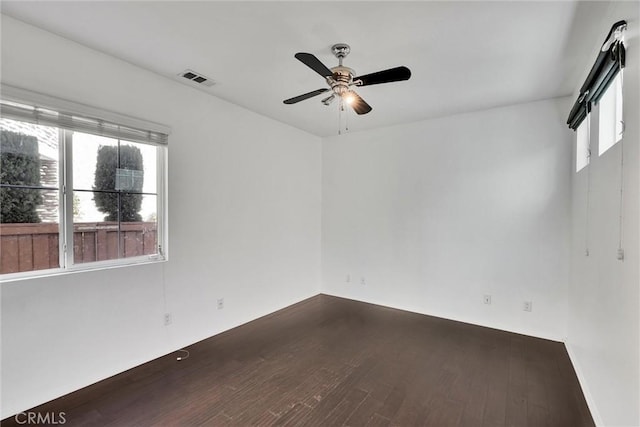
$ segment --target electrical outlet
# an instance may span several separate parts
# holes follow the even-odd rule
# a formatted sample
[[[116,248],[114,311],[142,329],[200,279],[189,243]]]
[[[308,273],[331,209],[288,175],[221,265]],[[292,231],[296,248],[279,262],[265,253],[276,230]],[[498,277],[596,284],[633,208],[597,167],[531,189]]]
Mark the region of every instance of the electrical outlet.
[[[532,310],[532,302],[530,301],[525,301],[523,306],[523,310],[529,312],[533,311]]]
[[[217,299],[217,309],[220,310],[224,308],[224,298],[219,298],[221,299]]]
[[[172,322],[172,314],[170,313],[165,313],[164,316],[164,325],[167,326],[171,324]]]
[[[365,285],[366,284],[365,277],[361,277],[360,279],[360,283],[361,285]]]
[[[346,277],[346,282],[349,283],[351,282],[351,278],[350,274],[347,274]]]
[[[484,304],[490,305],[491,303],[491,295],[484,295],[483,300]]]

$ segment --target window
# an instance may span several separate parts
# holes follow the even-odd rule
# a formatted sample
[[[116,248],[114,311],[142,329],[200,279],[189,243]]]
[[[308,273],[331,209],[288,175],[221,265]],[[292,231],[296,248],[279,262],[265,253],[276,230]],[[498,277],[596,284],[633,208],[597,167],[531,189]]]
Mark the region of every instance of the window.
[[[57,128],[1,118],[0,123],[0,273],[10,273],[61,267],[59,236],[60,232],[60,166],[59,162],[60,142],[60,134]]]
[[[599,105],[598,130],[598,138],[599,154],[603,153],[621,139],[623,130],[622,113],[622,72],[625,66],[626,51],[623,37],[627,27],[626,21],[622,20],[613,24],[599,51],[598,55],[581,88],[567,119],[567,123],[570,129],[577,130],[589,116],[594,105]],[[578,154],[576,167],[578,171],[589,163],[588,158],[590,154],[587,150],[587,159],[584,158],[584,151],[580,145],[584,146],[584,135],[577,136],[578,146]],[[587,133],[587,140],[589,129],[584,129]],[[585,146],[589,147],[589,140]]]
[[[613,81],[599,101],[599,138],[598,142],[599,148],[599,155],[601,155],[615,144],[622,139],[623,128],[622,107],[622,88],[621,73],[618,73]]]
[[[590,120],[586,119],[578,127],[576,131],[576,172],[578,172],[589,164],[590,158],[589,126]]]
[[[161,126],[3,86],[0,123],[0,273],[3,279],[27,276],[32,272],[73,270],[145,262],[164,259],[166,234],[164,196],[167,129]]]

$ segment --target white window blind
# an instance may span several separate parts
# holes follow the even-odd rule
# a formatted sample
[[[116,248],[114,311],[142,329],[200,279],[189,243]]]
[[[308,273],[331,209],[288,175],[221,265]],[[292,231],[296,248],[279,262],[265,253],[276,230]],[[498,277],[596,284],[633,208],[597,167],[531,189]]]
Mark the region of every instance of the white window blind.
[[[10,86],[2,85],[2,91],[0,95],[0,115],[5,118],[23,121],[41,125],[57,127],[96,135],[142,143],[164,145],[168,143],[169,129],[161,125],[117,114],[39,94]]]

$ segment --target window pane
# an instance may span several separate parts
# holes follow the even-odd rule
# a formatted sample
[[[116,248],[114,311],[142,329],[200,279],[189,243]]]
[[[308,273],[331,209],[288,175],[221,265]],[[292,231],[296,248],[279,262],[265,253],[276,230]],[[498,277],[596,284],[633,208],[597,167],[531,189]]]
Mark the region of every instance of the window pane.
[[[0,192],[0,203],[3,211],[2,222],[0,226],[0,274],[47,269],[59,267],[59,252],[58,191],[1,187]]]
[[[74,132],[73,136],[74,258],[75,264],[157,254],[157,213],[156,178],[157,148],[153,146]]]
[[[0,274],[47,269],[59,267],[59,155],[59,133],[57,128],[37,125],[8,119],[0,119],[0,208],[0,244],[2,248],[0,259]]]
[[[621,139],[622,133],[622,89],[620,77],[619,73],[599,101],[599,138],[598,142],[599,148],[599,155],[601,155]]]
[[[143,156],[144,172],[145,178],[143,188],[143,192],[157,194],[157,172],[158,152],[159,148],[155,146],[139,144]]]
[[[142,221],[132,222],[121,222],[121,233],[123,257],[127,257],[157,254],[157,215],[156,211],[157,201],[157,196],[143,195],[141,215],[143,215]]]
[[[112,223],[103,222],[99,223],[74,223],[74,234],[73,238],[74,256],[74,263],[78,264],[82,263],[98,261],[110,260],[119,258],[119,233],[118,224],[114,222]]]
[[[140,197],[140,220],[132,221],[116,221],[106,220],[103,214],[96,209],[93,192],[74,191],[74,263],[82,263],[157,254],[157,197],[153,195],[144,195],[120,193],[104,193],[100,195],[113,197],[116,203],[127,203],[126,198],[132,196]]]
[[[73,238],[74,260],[75,264],[116,259],[120,258],[119,241],[119,230],[118,221],[106,221],[104,213],[100,212],[96,207],[94,199],[94,192],[90,191],[73,191],[73,220],[74,234]],[[110,193],[115,196],[117,200],[117,193]]]
[[[94,199],[94,191],[81,191],[75,190],[73,193],[73,217],[74,223],[81,222],[101,222],[105,221],[105,214],[97,209]]]
[[[59,132],[57,128],[43,126],[7,119],[0,119],[0,134],[1,140],[0,145],[2,156],[2,166],[0,170],[1,184],[7,184],[24,185],[54,189],[58,189],[59,137]]]
[[[156,178],[157,148],[151,145],[135,143],[127,141],[121,141],[120,150],[120,161],[119,168],[126,171],[125,177],[130,178],[129,182],[129,186],[124,185],[121,189],[124,191],[150,193],[156,194]]]
[[[77,132],[73,132],[73,188],[76,190],[115,190],[115,173],[117,166],[117,152],[118,140],[94,135]],[[100,165],[98,165],[98,155],[101,158]]]

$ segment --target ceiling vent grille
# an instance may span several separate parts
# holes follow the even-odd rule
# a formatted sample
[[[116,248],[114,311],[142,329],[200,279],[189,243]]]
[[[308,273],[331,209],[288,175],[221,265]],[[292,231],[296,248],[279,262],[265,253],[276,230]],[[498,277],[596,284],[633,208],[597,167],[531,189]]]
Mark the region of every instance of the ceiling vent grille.
[[[215,81],[198,73],[188,69],[178,74],[183,78],[197,84],[206,86],[210,87],[214,85]]]

